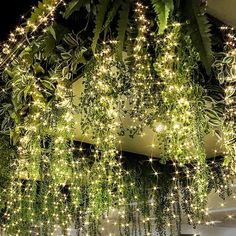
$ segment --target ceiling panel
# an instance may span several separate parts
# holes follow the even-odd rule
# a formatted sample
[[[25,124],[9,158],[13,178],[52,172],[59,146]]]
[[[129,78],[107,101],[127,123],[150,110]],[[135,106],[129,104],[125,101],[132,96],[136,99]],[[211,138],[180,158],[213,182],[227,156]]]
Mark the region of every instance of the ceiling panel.
[[[208,6],[208,13],[220,20],[226,24],[236,27],[236,0],[207,0]]]

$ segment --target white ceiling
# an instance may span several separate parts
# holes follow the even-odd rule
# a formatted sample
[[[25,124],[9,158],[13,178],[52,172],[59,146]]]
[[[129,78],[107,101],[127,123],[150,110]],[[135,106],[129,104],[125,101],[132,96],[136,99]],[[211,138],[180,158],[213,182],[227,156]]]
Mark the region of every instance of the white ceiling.
[[[220,20],[226,24],[232,26],[232,27],[236,27],[236,0],[207,0],[208,6],[208,13]]]

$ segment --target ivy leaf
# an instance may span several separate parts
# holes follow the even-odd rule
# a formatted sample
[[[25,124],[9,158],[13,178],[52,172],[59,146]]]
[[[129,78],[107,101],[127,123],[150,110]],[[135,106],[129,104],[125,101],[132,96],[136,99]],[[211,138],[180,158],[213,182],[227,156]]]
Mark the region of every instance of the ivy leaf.
[[[173,11],[174,7],[173,0],[151,0],[154,10],[157,15],[159,23],[159,28],[158,32],[159,34],[163,34],[165,29],[166,29],[168,21],[169,16],[171,11]]]
[[[212,44],[211,39],[210,28],[211,26],[208,20],[206,15],[202,13],[202,10],[200,5],[200,1],[196,0],[182,0],[181,3],[181,14],[184,18],[185,21],[189,21],[189,23],[191,23],[186,26],[189,33],[191,37],[193,43],[195,47],[198,51],[202,62],[208,75],[210,74],[213,60]]]
[[[120,10],[120,14],[118,22],[118,35],[117,39],[118,41],[117,50],[117,54],[119,59],[122,59],[122,53],[124,45],[125,35],[127,28],[129,20],[130,3],[130,0],[126,0],[122,5],[122,9]]]
[[[97,42],[99,38],[99,36],[102,30],[102,28],[104,21],[105,15],[108,8],[109,0],[99,0],[99,2],[97,8],[97,12],[95,20],[95,26],[94,31],[93,29],[94,35],[92,45],[92,49],[93,53],[95,53]]]
[[[71,14],[75,12],[75,11],[79,11],[81,7],[89,3],[91,1],[87,0],[72,0],[67,6],[64,14],[63,15],[64,18],[67,19],[71,16]]]

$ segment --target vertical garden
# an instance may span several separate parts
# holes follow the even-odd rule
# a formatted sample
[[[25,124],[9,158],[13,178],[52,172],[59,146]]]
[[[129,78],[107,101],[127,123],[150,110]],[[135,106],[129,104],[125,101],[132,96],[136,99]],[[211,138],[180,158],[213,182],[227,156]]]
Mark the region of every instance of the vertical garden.
[[[55,230],[60,229],[62,235],[69,235],[70,226],[75,226],[78,235],[103,235],[104,221],[119,229],[119,235],[153,235],[155,231],[161,236],[165,236],[167,231],[173,235],[180,235],[182,219],[186,218],[193,227],[204,223],[208,216],[207,197],[210,192],[217,192],[222,199],[232,193],[231,186],[234,182],[236,167],[236,41],[234,29],[223,25],[206,14],[206,2],[194,0],[76,0],[41,0],[34,8],[23,24],[18,26],[11,32],[7,41],[1,43],[0,66],[0,234],[15,236],[40,235],[55,235]],[[158,147],[160,156],[135,157],[130,154],[122,151],[122,136],[128,136],[133,139],[143,135],[147,127],[155,133],[154,146]],[[215,135],[222,155],[208,157],[204,140],[207,135]],[[73,83],[82,79],[82,93],[78,105],[74,101]],[[89,138],[92,144],[76,141],[75,130],[78,126],[84,136]],[[115,216],[110,223],[110,215]],[[110,235],[117,235],[111,230]]]

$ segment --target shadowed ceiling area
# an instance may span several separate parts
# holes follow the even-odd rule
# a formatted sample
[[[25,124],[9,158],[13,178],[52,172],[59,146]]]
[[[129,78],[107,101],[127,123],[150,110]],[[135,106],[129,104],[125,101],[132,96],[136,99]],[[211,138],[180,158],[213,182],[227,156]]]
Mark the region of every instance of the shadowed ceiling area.
[[[209,0],[207,1],[208,5],[207,10],[209,14],[210,14],[224,23],[233,27],[236,27],[236,16],[235,12],[236,6],[236,1],[234,0]]]

